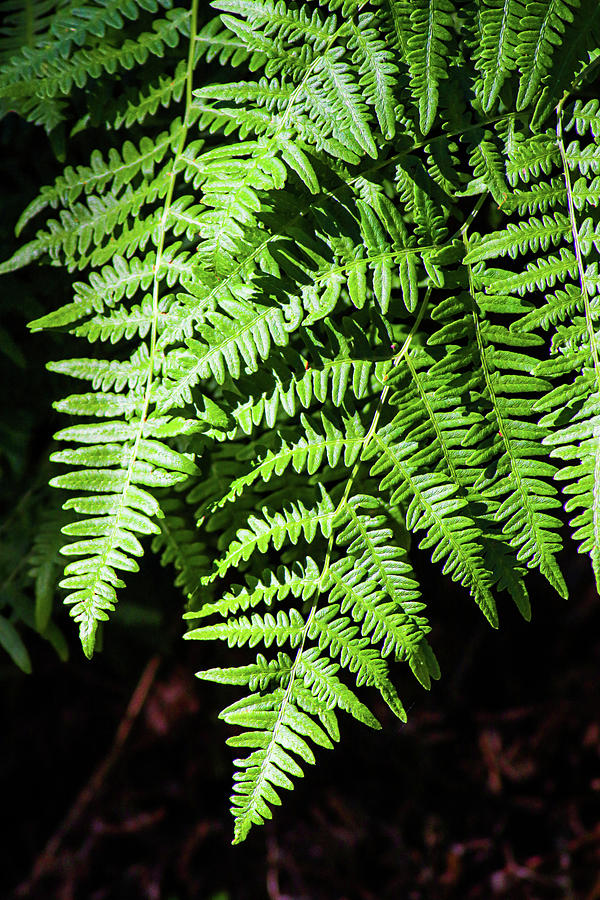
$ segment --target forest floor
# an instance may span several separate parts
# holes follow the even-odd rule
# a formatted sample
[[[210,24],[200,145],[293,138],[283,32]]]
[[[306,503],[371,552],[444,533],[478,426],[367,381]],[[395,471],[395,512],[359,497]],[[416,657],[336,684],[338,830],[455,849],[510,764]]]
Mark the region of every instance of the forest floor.
[[[571,560],[570,601],[556,599],[540,580],[532,582],[533,621],[525,624],[505,601],[500,631],[492,632],[465,597],[437,581],[430,583],[427,598],[435,627],[432,640],[442,667],[443,679],[426,694],[399,667],[398,684],[410,714],[405,727],[380,705],[375,708],[384,728],[380,733],[342,722],[342,742],[333,752],[324,751],[266,828],[254,830],[244,845],[232,847],[228,804],[232,759],[217,712],[230,698],[229,690],[195,680],[192,672],[206,666],[202,646],[175,641],[170,652],[161,654],[148,642],[129,647],[123,638],[90,665],[73,646],[71,662],[61,666],[42,645],[35,647],[36,673],[28,678],[2,673],[0,768],[3,814],[0,896],[30,900],[394,900],[491,898],[600,900],[600,606],[583,560]]]

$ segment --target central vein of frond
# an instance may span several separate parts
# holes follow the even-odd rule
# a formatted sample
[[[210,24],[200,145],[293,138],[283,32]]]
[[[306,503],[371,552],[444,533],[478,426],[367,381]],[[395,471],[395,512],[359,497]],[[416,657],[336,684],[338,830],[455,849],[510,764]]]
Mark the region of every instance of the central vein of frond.
[[[341,274],[353,269],[358,265],[370,264],[374,266],[376,263],[387,261],[391,262],[412,255],[431,252],[440,250],[446,244],[420,245],[414,248],[402,248],[386,251],[382,251],[376,254],[363,256],[349,262],[336,266],[327,269],[327,272],[314,278],[314,282],[319,283],[336,274]]]
[[[283,720],[286,708],[290,701],[298,668],[300,664],[306,643],[318,610],[319,600],[324,590],[329,569],[335,534],[336,529],[332,528],[320,577],[317,591],[313,600],[303,631],[300,643],[291,668],[285,694],[280,705],[277,720],[266,756],[268,762],[275,748],[277,731]],[[430,290],[428,290],[412,328],[403,345],[393,361],[396,367],[408,351],[412,338],[418,327],[426,308]],[[379,419],[389,391],[389,385],[385,385],[381,393],[370,427],[363,440],[363,449],[366,447],[376,432]],[[332,518],[332,523],[346,505],[355,479],[360,467],[360,459],[355,465],[347,481],[343,495]],[[266,772],[266,766],[263,766],[261,776]]]
[[[130,486],[148,414],[156,359],[159,310],[159,290],[162,277],[161,269],[164,250],[166,227],[173,198],[177,165],[184,149],[189,123],[189,116],[191,108],[193,67],[194,61],[198,0],[192,0],[189,49],[187,67],[186,108],[179,143],[172,162],[169,185],[160,222],[154,271],[152,295],[152,316],[150,346],[144,394],[141,410],[139,427],[136,433],[126,472],[125,482],[121,492],[119,504],[106,545],[104,564],[113,546],[114,539],[120,528],[121,517],[125,507],[127,492]]]
[[[483,338],[475,304],[475,289],[471,265],[467,263],[470,293],[473,305],[472,315],[483,376],[497,423],[500,436],[510,463],[511,476],[514,482],[516,490],[521,499],[532,532],[535,536],[536,547],[539,551],[542,562],[540,569],[554,587],[562,596],[566,596],[566,586],[553,557],[548,558],[536,519],[535,512],[531,505],[530,496],[522,480],[517,463],[500,408],[489,369]],[[466,228],[463,237],[467,254],[470,248]]]
[[[594,368],[597,391],[600,395],[600,362],[595,332],[592,319],[591,310],[579,237],[570,173],[564,145],[562,123],[564,97],[557,109],[557,124],[556,128],[557,140],[562,162],[567,195],[568,209],[582,295],[587,330],[589,337]]]
[[[442,453],[449,471],[456,484],[460,485],[461,483],[449,450],[436,416],[431,405],[418,373],[408,353],[405,358],[405,362],[408,367],[424,407],[434,430]]]
[[[453,529],[449,527],[444,518],[438,515],[432,505],[426,498],[418,485],[413,478],[409,468],[396,454],[392,445],[382,439],[378,434],[374,436],[381,453],[388,457],[394,469],[400,473],[427,514],[430,520],[437,528],[447,541],[449,546],[459,559],[467,571],[470,584],[481,597],[489,599],[490,595],[489,587],[482,578],[482,571],[477,567],[471,554],[465,553],[462,543],[457,538]]]
[[[582,294],[586,324],[586,328],[589,338],[595,376],[596,392],[600,397],[600,362],[587,285],[572,192],[571,178],[563,138],[562,118],[565,95],[557,107],[557,140],[561,157],[566,188],[568,207],[579,278]],[[592,562],[596,577],[597,584],[600,584],[600,427],[596,426],[593,430],[593,439],[595,443],[594,454],[593,487],[592,519],[593,525],[594,543],[591,554]]]
[[[300,81],[294,90],[290,97],[284,113],[280,118],[278,127],[274,135],[275,138],[284,130],[292,110],[306,83],[325,54],[327,54],[337,39],[347,26],[347,23],[343,21],[336,31],[332,34],[325,48],[321,54],[317,54],[305,71]],[[368,0],[363,0],[356,10],[357,14],[365,6]]]

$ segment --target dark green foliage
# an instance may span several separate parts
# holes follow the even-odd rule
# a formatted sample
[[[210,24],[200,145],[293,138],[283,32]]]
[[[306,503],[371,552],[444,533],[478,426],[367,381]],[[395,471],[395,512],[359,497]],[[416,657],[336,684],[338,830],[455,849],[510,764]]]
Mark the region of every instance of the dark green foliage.
[[[188,602],[189,638],[259,649],[246,664],[205,670],[200,677],[246,688],[221,716],[237,730],[228,743],[248,750],[237,760],[233,804],[236,842],[265,818],[319,748],[338,740],[337,708],[376,728],[363,687],[374,687],[403,721],[395,664],[405,662],[425,689],[441,674],[427,637],[430,630],[411,561],[411,540],[470,594],[494,628],[506,594],[530,617],[525,572],[537,568],[563,597],[568,591],[557,560],[565,506],[576,539],[600,579],[600,365],[598,348],[600,120],[595,64],[599,54],[600,18],[586,0],[489,0],[460,4],[445,0],[337,0],[290,3],[277,0],[214,0],[212,18],[200,22],[198,4],[144,1],[44,5],[37,24],[19,36],[18,7],[8,0],[15,31],[6,37],[0,87],[5,104],[54,133],[64,119],[95,148],[85,164],[68,166],[21,214],[19,231],[46,213],[37,231],[0,269],[6,273],[43,258],[79,274],[65,303],[36,318],[29,327],[86,338],[82,356],[49,364],[52,371],[85,382],[82,390],[55,403],[56,410],[77,418],[54,436],[65,445],[51,456],[62,468],[49,483],[71,493],[64,504],[67,566],[61,583],[88,657],[125,581],[149,545],[174,567]],[[128,87],[119,100],[105,73]],[[132,129],[122,142],[111,129]]]

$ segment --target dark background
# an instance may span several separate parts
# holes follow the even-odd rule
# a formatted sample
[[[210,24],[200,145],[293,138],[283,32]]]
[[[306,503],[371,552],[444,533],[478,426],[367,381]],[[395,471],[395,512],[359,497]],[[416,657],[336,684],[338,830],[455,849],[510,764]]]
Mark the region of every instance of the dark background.
[[[115,625],[102,655],[85,662],[73,640],[71,662],[60,666],[46,644],[33,642],[35,673],[28,677],[3,671],[1,767],[4,829],[1,895],[33,898],[204,900],[343,900],[386,900],[390,898],[600,898],[600,711],[598,702],[599,610],[585,559],[566,558],[572,600],[562,601],[532,578],[533,621],[527,625],[510,607],[503,610],[501,630],[494,633],[466,597],[424,572],[424,596],[428,599],[443,676],[429,694],[403,673],[398,684],[410,714],[404,727],[381,705],[374,709],[385,727],[378,733],[344,720],[340,747],[324,752],[264,829],[254,829],[245,844],[232,848],[228,803],[232,752],[223,746],[227,730],[216,718],[227,690],[193,679],[193,671],[206,665],[202,647],[174,640],[163,650]],[[119,752],[110,754],[114,736],[142,675],[149,693]],[[163,599],[165,620],[177,618],[177,598],[158,565],[153,582]],[[89,790],[66,831],[60,825],[87,783]],[[61,839],[48,856],[43,847],[57,833]],[[90,781],[93,771],[105,763],[100,779]]]

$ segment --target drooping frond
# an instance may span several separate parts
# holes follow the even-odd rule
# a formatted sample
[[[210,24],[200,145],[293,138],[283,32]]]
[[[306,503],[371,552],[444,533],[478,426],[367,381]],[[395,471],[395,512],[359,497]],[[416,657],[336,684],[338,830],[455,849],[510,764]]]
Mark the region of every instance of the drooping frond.
[[[236,765],[232,808],[236,842],[266,818],[320,748],[338,740],[338,711],[378,728],[367,704],[375,691],[403,722],[402,681],[408,676],[428,689],[440,670],[428,642],[435,605],[417,581],[410,557],[420,554],[464,589],[495,628],[507,596],[530,618],[526,573],[536,568],[563,597],[567,588],[558,563],[564,504],[576,540],[600,577],[600,225],[600,121],[596,67],[600,54],[600,6],[592,0],[475,0],[464,5],[446,0],[217,0],[204,9],[198,1],[142,0],[41,3],[29,24],[16,0],[3,0],[8,13],[0,72],[1,106],[45,126],[60,154],[75,140],[78,156],[26,206],[16,226],[25,241],[0,267],[4,275],[35,261],[63,267],[75,276],[66,297],[34,313],[30,329],[70,343],[50,371],[81,386],[55,403],[56,412],[73,418],[58,431],[51,461],[63,467],[50,483],[66,493],[61,529],[31,560],[37,600],[1,609],[0,641],[25,668],[19,628],[30,621],[51,640],[47,588],[58,550],[68,559],[62,582],[87,654],[147,547],[173,568],[187,601],[188,639],[236,647],[236,665],[206,667],[199,677],[241,688],[240,697],[221,717],[236,730],[229,744],[247,748]],[[81,151],[102,129],[102,150]]]
[[[579,7],[579,0],[549,0],[549,2],[539,2],[526,3],[525,13],[522,19],[519,45],[517,51],[520,74],[519,92],[517,98],[517,108],[522,109],[530,104],[539,88],[541,83],[551,66],[555,47],[561,44],[561,36],[564,32],[566,23],[573,22],[573,9]]]
[[[494,107],[504,82],[509,74],[517,68],[517,52],[522,19],[525,9],[521,0],[484,0],[479,9],[479,22],[480,32],[476,36],[478,43],[476,49],[476,66],[481,75],[480,85],[482,109],[487,113]]]
[[[184,33],[189,33],[189,11],[185,7],[172,9],[172,0],[129,0],[123,3],[116,0],[95,0],[77,6],[67,3],[39,4],[26,5],[21,26],[22,43],[9,55],[0,73],[0,114],[11,108],[31,121],[44,125],[47,131],[54,129],[66,116],[66,101],[76,89],[81,90],[91,78],[99,79],[105,72],[112,73],[120,69],[128,70],[147,61],[150,56],[163,56],[168,48],[176,47]],[[136,23],[148,13],[156,16],[149,31],[131,29],[130,23]],[[19,12],[10,16],[17,27],[20,22]],[[14,45],[14,37],[8,43]]]
[[[238,701],[220,714],[227,722],[255,729],[227,741],[232,745],[256,748],[249,758],[238,760],[232,810],[236,822],[235,841],[243,840],[251,825],[271,816],[269,804],[279,804],[278,787],[293,787],[288,775],[302,775],[301,762],[314,762],[314,756],[304,737],[321,746],[331,746],[322,725],[331,738],[337,739],[336,706],[375,728],[377,721],[336,673],[347,668],[359,686],[365,684],[378,688],[397,716],[406,717],[388,673],[384,658],[393,652],[398,660],[407,660],[416,677],[428,688],[431,676],[439,678],[439,669],[425,638],[429,628],[420,613],[424,607],[404,554],[390,544],[391,531],[383,526],[386,518],[363,514],[361,507],[374,505],[371,497],[358,495],[342,503],[337,544],[348,553],[321,573],[310,557],[292,570],[269,574],[267,582],[250,580],[247,587],[236,587],[221,600],[187,616],[201,621],[218,613],[225,620],[192,629],[185,637],[198,640],[225,640],[231,646],[288,646],[296,655],[279,652],[276,661],[259,655],[256,663],[227,670],[210,670],[200,673],[201,678],[263,689],[260,693]],[[291,595],[299,606],[284,609],[280,604]],[[265,603],[273,612],[245,614]],[[316,525],[308,531],[303,524],[305,539],[314,540]],[[325,537],[332,531],[320,525]],[[301,525],[296,519],[296,541]],[[320,595],[329,590],[328,601]]]
[[[418,106],[420,131],[425,135],[431,130],[436,116],[439,96],[439,82],[448,76],[448,43],[451,39],[452,17],[455,10],[450,0],[418,0],[406,4],[406,15],[410,13],[409,36],[407,42],[406,62],[408,63],[411,81],[411,92]]]

